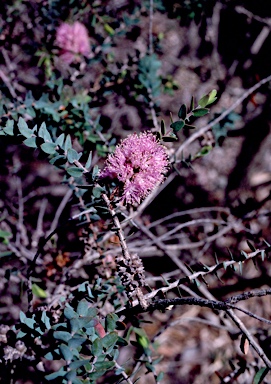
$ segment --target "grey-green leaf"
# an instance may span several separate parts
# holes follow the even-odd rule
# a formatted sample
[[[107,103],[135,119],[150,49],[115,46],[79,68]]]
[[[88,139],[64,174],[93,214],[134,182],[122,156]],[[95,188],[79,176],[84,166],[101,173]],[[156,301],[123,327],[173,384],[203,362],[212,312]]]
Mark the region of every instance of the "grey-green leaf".
[[[14,120],[8,120],[6,123],[5,129],[4,127],[3,130],[6,134],[13,136],[14,134],[13,130],[14,128]]]
[[[46,142],[52,143],[52,139],[50,134],[46,127],[46,124],[43,122],[40,127],[38,132],[38,136],[40,137]]]
[[[106,361],[102,362],[97,362],[95,365],[95,367],[97,371],[105,370],[105,371],[110,369],[114,367],[115,365],[115,363],[110,361]]]
[[[99,187],[95,187],[94,189],[93,187],[92,193],[95,198],[99,198],[101,195],[103,191],[103,188]]]
[[[87,316],[88,312],[88,305],[89,305],[87,300],[84,299],[82,300],[78,303],[77,309],[76,311],[79,316]]]
[[[54,338],[57,339],[67,342],[72,338],[72,336],[69,332],[63,331],[55,331],[53,334]]]
[[[27,124],[21,116],[19,119],[18,126],[18,128],[20,132],[24,137],[29,138],[32,136],[32,130],[28,128],[28,125]]]
[[[103,347],[107,349],[115,345],[118,339],[118,336],[116,332],[112,332],[106,335],[101,339]]]
[[[65,307],[64,312],[64,316],[68,319],[70,319],[78,317],[77,313],[70,307]]]
[[[63,149],[63,147],[65,136],[63,132],[56,140],[55,143],[57,145],[61,148]]]
[[[42,151],[48,154],[54,154],[56,151],[56,147],[55,143],[51,143],[47,142],[41,145],[41,149],[44,150]]]
[[[81,320],[77,318],[73,318],[71,319],[70,320],[71,331],[74,333],[76,332],[81,328],[79,320]]]
[[[68,346],[64,344],[61,344],[59,347],[61,353],[65,360],[69,362],[71,361],[73,357],[73,353],[72,352]]]
[[[30,137],[26,139],[23,142],[25,145],[31,148],[37,148],[36,139],[36,137]]]
[[[90,151],[87,161],[85,165],[85,168],[88,169],[91,167],[92,159],[92,151]]]
[[[91,349],[92,354],[97,357],[103,353],[103,347],[102,340],[98,338],[93,342]]]
[[[70,135],[67,135],[64,146],[64,150],[67,151],[68,151],[68,149],[72,148],[71,138]]]
[[[50,321],[49,317],[47,316],[46,311],[43,311],[42,315],[41,320],[45,325],[47,329],[50,329],[51,328]]]
[[[75,161],[79,160],[79,159],[81,156],[81,154],[77,153],[77,151],[72,148],[69,148],[67,151],[67,156],[68,160],[71,164]]]
[[[75,167],[69,167],[71,168],[67,168],[67,170],[66,170],[69,175],[76,178],[81,176],[83,172],[83,169]]]
[[[106,330],[109,332],[111,332],[115,330],[116,328],[116,323],[118,320],[118,316],[116,314],[112,313],[111,313],[107,315],[105,321]]]
[[[73,338],[68,341],[68,346],[71,348],[76,348],[83,344],[86,340],[87,339],[81,336],[73,336]]]
[[[76,360],[78,361],[74,361],[70,364],[70,368],[72,369],[76,369],[80,367],[89,363],[89,360]]]

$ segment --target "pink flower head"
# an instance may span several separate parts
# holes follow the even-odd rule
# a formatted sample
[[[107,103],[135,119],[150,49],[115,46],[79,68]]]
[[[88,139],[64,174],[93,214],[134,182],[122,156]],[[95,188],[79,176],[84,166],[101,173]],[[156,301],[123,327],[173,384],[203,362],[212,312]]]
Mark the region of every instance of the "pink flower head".
[[[120,182],[122,194],[121,199],[125,204],[137,205],[159,184],[164,181],[164,174],[168,167],[169,162],[165,147],[158,143],[155,135],[146,132],[138,134],[131,134],[117,146],[114,153],[107,158],[104,170],[100,173],[100,178],[108,178],[116,179]]]
[[[75,22],[75,23],[71,25],[67,23],[62,23],[58,28],[56,34],[56,45],[61,48],[60,56],[66,63],[70,64],[76,59],[78,54],[86,56],[90,55],[90,46],[88,32],[86,28],[83,24],[79,22]]]

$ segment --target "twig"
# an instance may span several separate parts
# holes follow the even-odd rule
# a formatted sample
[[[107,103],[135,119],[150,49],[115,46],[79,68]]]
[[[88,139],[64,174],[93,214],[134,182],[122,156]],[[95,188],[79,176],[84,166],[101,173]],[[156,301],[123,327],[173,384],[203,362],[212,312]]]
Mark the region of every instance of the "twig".
[[[78,168],[83,170],[83,173],[89,173],[89,170],[84,167],[78,160],[74,160],[74,166],[75,164]]]
[[[271,29],[271,18],[263,18],[249,11],[243,7],[241,6],[236,6],[235,10],[239,13],[244,14],[251,19],[253,19],[270,27]]]
[[[2,80],[5,84],[7,87],[12,97],[15,99],[17,98],[17,95],[9,79],[1,69],[0,70],[0,76]]]
[[[33,234],[31,244],[32,248],[36,248],[39,242],[39,239],[44,235],[43,226],[43,220],[47,205],[48,201],[47,199],[42,199],[40,207],[39,212],[37,223],[37,226],[35,231]]]
[[[240,301],[246,300],[252,297],[260,297],[264,296],[269,295],[271,294],[271,289],[263,289],[259,290],[256,290],[242,293],[242,294],[230,297],[225,302],[230,304],[234,304]]]
[[[173,327],[187,321],[187,322],[191,323],[192,322],[196,322],[204,324],[209,326],[215,328],[219,329],[224,330],[230,333],[234,333],[234,329],[228,329],[230,328],[224,325],[211,323],[211,321],[203,318],[197,317],[182,317],[178,319],[167,325],[165,329],[157,335],[156,334],[155,339],[159,337],[163,331],[170,327]]]
[[[59,220],[60,217],[67,204],[73,193],[72,189],[68,189],[61,202],[56,212],[50,228],[48,232],[47,231],[47,235],[55,230],[57,227]]]
[[[170,238],[171,236],[172,235],[186,227],[199,225],[210,224],[221,224],[225,225],[225,221],[214,219],[194,219],[196,220],[191,220],[184,223],[182,223],[178,225],[171,230],[169,231],[157,238],[158,239],[161,241],[164,241]]]
[[[210,236],[206,237],[206,239],[191,243],[183,244],[165,245],[165,249],[170,250],[172,250],[177,251],[175,250],[193,249],[198,248],[205,245],[206,243],[210,243],[223,236],[229,232],[235,227],[235,223],[232,223],[222,229],[215,234]]]
[[[154,221],[147,226],[149,229],[166,221],[168,221],[174,218],[189,215],[200,213],[216,211],[230,215],[230,211],[228,208],[224,207],[202,207],[198,208],[195,208],[173,213],[165,217],[158,220]],[[123,221],[130,219],[128,218]]]
[[[18,206],[19,204],[18,211],[18,221],[17,228],[18,230],[16,234],[16,246],[20,246],[21,242],[24,246],[28,245],[29,241],[28,237],[27,236],[27,232],[24,223],[24,209],[23,196],[21,180],[18,176],[16,180],[18,192]]]
[[[153,53],[153,4],[154,6],[153,1],[154,0],[150,0],[149,18],[149,52],[151,56]]]
[[[206,243],[210,243],[223,236],[229,232],[234,228],[236,224],[232,223],[228,225],[213,235],[209,236],[204,239],[197,242],[194,242],[182,244],[165,244],[158,238],[150,231],[145,227],[141,225],[142,224],[134,219],[134,222],[138,228],[143,231],[143,232],[154,241],[148,243],[148,245],[153,244],[159,245],[159,248],[166,253],[174,251],[178,251],[188,249],[193,249],[198,248],[205,245]],[[131,247],[136,247],[137,241],[132,244],[134,245],[130,244],[130,248],[136,251],[136,249]],[[141,243],[140,248],[141,250],[148,246],[146,244],[143,248],[142,244],[142,240],[138,242]],[[142,228],[144,227],[144,231]]]
[[[267,357],[262,349],[254,339],[253,337],[246,327],[236,314],[234,313],[232,309],[228,309],[226,312],[228,315],[236,325],[247,338],[250,344],[261,358],[264,362],[268,368],[271,368],[271,363],[269,359]]]

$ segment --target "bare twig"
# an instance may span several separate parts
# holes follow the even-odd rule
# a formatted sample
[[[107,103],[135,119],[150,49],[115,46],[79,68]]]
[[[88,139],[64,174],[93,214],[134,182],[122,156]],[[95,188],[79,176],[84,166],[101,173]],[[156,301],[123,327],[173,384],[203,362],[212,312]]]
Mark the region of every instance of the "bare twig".
[[[7,87],[12,97],[15,99],[17,98],[17,95],[9,79],[1,69],[0,70],[0,77]]]
[[[256,290],[242,293],[242,294],[230,297],[225,302],[230,304],[234,304],[240,301],[246,300],[252,297],[260,297],[264,296],[269,295],[271,294],[271,289],[263,289],[259,290]]]
[[[153,0],[150,0],[149,18],[149,52],[151,56],[153,53],[153,9],[154,3],[153,5]]]
[[[18,219],[17,228],[18,230],[16,234],[16,246],[20,246],[20,244],[24,245],[25,246],[29,244],[29,241],[24,223],[24,209],[23,196],[21,179],[17,176],[16,180],[18,192]]]
[[[216,211],[217,212],[225,213],[229,215],[230,214],[230,210],[228,208],[224,207],[201,207],[199,208],[195,208],[173,213],[165,217],[158,220],[154,221],[147,226],[149,229],[162,223],[166,221],[172,220],[174,218],[189,215],[201,213],[210,212]],[[124,220],[124,222],[129,219],[130,218],[128,218]]]
[[[47,199],[43,199],[40,206],[36,229],[33,234],[31,244],[32,248],[36,248],[39,242],[39,239],[44,235],[43,226],[43,220],[47,205],[48,201]]]
[[[164,234],[157,238],[158,239],[161,241],[163,241],[168,240],[168,239],[172,237],[170,236],[181,230],[184,228],[192,226],[197,226],[207,224],[216,224],[216,225],[220,224],[225,225],[225,221],[214,219],[194,219],[196,220],[191,220],[184,223],[182,223],[174,227],[172,230],[168,231]]]
[[[235,10],[239,13],[242,14],[244,14],[251,19],[253,19],[270,27],[271,29],[271,18],[263,18],[249,11],[243,7],[241,6],[236,6]]]
[[[54,218],[52,222],[49,230],[47,233],[47,235],[52,232],[56,229],[59,221],[59,219],[62,213],[71,197],[73,193],[72,189],[68,189],[61,202],[55,214]]]
[[[269,359],[267,357],[262,349],[254,339],[253,337],[242,321],[239,318],[233,311],[232,309],[228,309],[226,312],[228,315],[236,325],[247,338],[250,344],[261,358],[264,362],[268,368],[271,368],[271,363]]]

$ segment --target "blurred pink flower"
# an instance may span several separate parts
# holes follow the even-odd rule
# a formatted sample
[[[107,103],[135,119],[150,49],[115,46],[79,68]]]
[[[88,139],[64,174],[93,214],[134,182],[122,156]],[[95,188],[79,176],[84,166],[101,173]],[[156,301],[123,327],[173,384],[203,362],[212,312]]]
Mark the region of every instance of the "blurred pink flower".
[[[89,39],[88,32],[85,26],[81,23],[77,21],[73,24],[64,23],[59,26],[56,33],[56,45],[61,49],[60,56],[62,60],[70,64],[76,59],[78,54],[86,56],[90,55],[90,44]]]
[[[155,135],[146,132],[138,134],[131,134],[117,146],[114,153],[107,158],[104,170],[100,174],[100,178],[108,178],[117,179],[120,183],[122,196],[121,199],[125,204],[137,205],[159,184],[165,179],[164,174],[169,166],[169,162],[165,147],[158,142]]]

